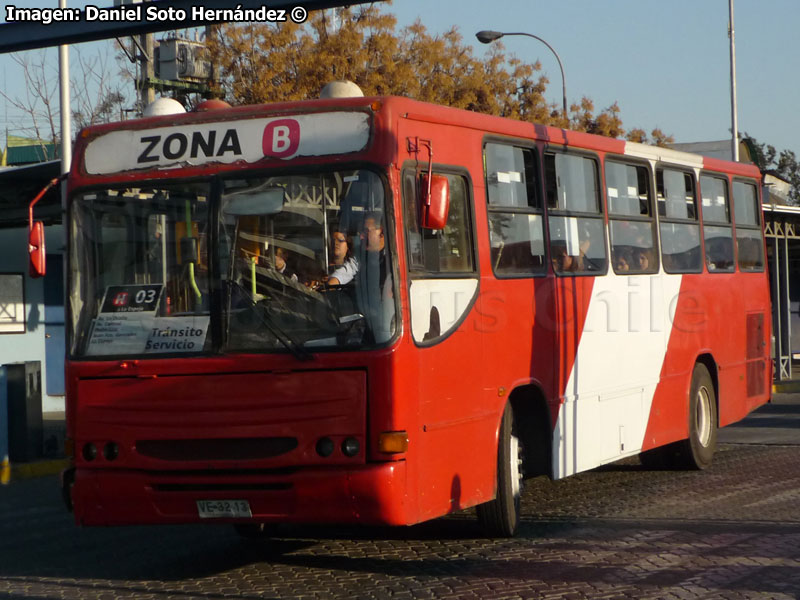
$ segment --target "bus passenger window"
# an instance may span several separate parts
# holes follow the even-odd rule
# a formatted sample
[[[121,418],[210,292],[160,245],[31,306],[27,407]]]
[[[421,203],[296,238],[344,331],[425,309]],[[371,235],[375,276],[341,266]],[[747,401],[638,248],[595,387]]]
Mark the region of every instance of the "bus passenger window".
[[[697,216],[694,186],[694,180],[691,174],[671,169],[658,169],[656,178],[658,209],[659,216],[669,219],[681,219],[696,220]]]
[[[607,263],[605,251],[603,220],[599,219],[551,216],[549,222],[551,245],[551,258],[555,272],[561,274],[590,273],[597,274],[605,272]]]
[[[662,222],[660,228],[662,261],[666,272],[675,273],[699,272],[702,268],[702,256],[698,224]]]
[[[749,271],[763,271],[764,265],[763,244],[760,230],[741,229],[737,228],[736,237],[739,269]]]
[[[608,160],[605,166],[605,170],[609,218],[612,264],[616,274],[627,274],[654,273],[658,271],[658,255],[654,242],[654,220],[651,208],[650,181],[649,171],[645,166],[626,164]]]
[[[732,228],[730,224],[730,212],[727,182],[724,178],[707,175],[702,175],[700,179],[700,189],[702,201],[702,216],[704,224],[704,235],[706,263],[709,272],[730,272],[734,270],[734,257]]]
[[[535,156],[533,150],[504,144],[487,143],[484,149],[491,257],[494,273],[500,276],[527,276],[544,273],[546,269],[544,242],[544,227],[541,204],[537,193]]]
[[[736,230],[736,244],[738,251],[738,262],[740,270],[751,271],[761,271],[764,267],[763,245],[759,215],[759,210],[757,189],[755,185],[735,180],[733,184],[734,207]]]
[[[704,229],[705,235],[706,262],[710,272],[733,271],[734,267],[733,258],[733,246],[730,228],[706,225]]]
[[[597,163],[591,158],[573,155],[549,153],[544,155],[546,197],[550,210],[548,223],[551,247],[551,260],[555,273],[564,275],[583,274],[602,274],[606,272],[608,260],[606,250],[603,215],[599,195]]]
[[[694,179],[690,173],[670,168],[659,168],[656,172],[656,184],[658,211],[660,219],[661,254],[664,270],[668,273],[699,273],[702,269],[703,260],[700,239],[700,229],[697,215]]]
[[[545,163],[546,194],[549,208],[566,211],[597,213],[601,212],[599,200],[599,194],[596,162],[590,158],[565,154],[546,154]]]

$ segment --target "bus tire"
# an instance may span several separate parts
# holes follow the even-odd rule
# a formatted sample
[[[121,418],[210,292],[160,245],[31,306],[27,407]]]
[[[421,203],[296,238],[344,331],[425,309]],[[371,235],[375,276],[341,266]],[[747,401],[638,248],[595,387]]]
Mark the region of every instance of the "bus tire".
[[[497,456],[497,481],[496,498],[477,507],[478,519],[487,537],[512,537],[515,533],[519,522],[523,473],[522,472],[522,449],[512,408],[509,403],[504,411],[499,433]]]
[[[712,379],[706,366],[698,362],[693,369],[689,398],[689,438],[678,443],[677,461],[679,466],[686,469],[701,470],[708,468],[711,464],[716,447],[717,435],[717,409],[716,396]]]

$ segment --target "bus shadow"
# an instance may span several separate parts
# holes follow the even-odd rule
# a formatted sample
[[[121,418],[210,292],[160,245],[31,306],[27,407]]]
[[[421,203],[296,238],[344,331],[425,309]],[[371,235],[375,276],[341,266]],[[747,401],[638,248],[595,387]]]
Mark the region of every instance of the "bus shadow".
[[[778,404],[767,404],[754,411],[744,419],[728,426],[724,429],[753,428],[800,428],[800,405]]]

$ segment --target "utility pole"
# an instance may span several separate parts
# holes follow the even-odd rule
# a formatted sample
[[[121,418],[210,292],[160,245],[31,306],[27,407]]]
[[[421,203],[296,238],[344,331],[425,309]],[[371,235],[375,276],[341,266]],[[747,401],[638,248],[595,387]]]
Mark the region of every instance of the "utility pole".
[[[731,91],[731,119],[732,125],[731,129],[732,133],[732,157],[734,161],[739,161],[738,125],[737,118],[736,83],[735,48],[734,15],[734,0],[729,0],[729,25],[730,53]]]
[[[154,38],[152,33],[140,35],[140,46],[143,50],[140,58],[141,68],[140,66],[141,80],[140,84],[141,94],[142,110],[155,100],[155,90],[152,84],[155,77],[154,56]]]
[[[59,65],[60,113],[61,145],[61,174],[69,173],[71,165],[71,107],[70,100],[69,45],[61,45],[58,47]],[[62,205],[66,210],[66,180],[61,184],[62,200]],[[59,0],[59,8],[66,9],[66,0]]]

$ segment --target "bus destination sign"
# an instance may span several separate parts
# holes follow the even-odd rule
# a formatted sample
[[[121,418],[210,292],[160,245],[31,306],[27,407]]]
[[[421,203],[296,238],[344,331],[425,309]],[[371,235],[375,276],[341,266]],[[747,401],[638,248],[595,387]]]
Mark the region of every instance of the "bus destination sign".
[[[236,162],[255,163],[266,158],[279,159],[290,159],[303,156],[318,156],[359,152],[367,147],[370,132],[369,115],[363,112],[342,111],[257,119],[244,119],[144,129],[126,129],[103,134],[88,143],[84,158],[85,172],[92,175],[104,175],[146,168],[174,168],[215,163],[231,164]]]
[[[108,286],[101,309],[101,313],[147,312],[155,312],[163,288],[162,284],[152,284],[148,285],[136,285]]]

